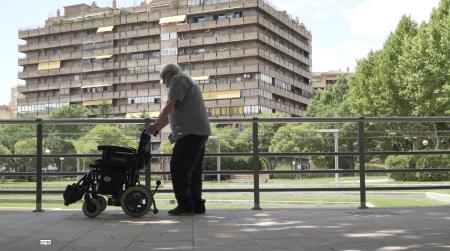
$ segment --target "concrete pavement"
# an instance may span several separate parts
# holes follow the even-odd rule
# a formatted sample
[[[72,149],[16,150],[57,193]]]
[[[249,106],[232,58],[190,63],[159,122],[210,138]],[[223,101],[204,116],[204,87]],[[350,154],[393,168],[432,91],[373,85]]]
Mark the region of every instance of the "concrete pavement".
[[[440,207],[378,208],[370,209],[343,208],[311,209],[270,209],[257,211],[236,209],[228,210],[208,210],[205,215],[182,216],[169,216],[166,209],[155,215],[150,213],[140,218],[129,217],[120,210],[107,210],[94,219],[85,217],[81,210],[47,210],[41,213],[31,212],[31,209],[14,209],[0,208],[0,250],[16,251],[25,250],[105,250],[109,251],[122,250],[142,250],[237,251],[286,250],[344,250],[348,251],[365,250],[376,251],[399,250],[450,250],[450,206]],[[51,240],[51,245],[40,245],[40,240]]]

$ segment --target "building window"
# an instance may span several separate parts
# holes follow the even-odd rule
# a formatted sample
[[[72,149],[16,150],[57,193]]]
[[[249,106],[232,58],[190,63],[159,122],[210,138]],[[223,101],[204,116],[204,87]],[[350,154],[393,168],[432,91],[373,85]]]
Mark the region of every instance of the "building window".
[[[137,54],[133,54],[131,55],[131,59],[134,60],[144,59],[144,55],[143,53],[139,53]]]
[[[205,53],[205,49],[203,48],[194,48],[193,51],[193,53]]]
[[[152,55],[153,58],[157,58],[161,57],[161,53],[159,52],[153,52]]]
[[[79,75],[74,75],[74,81],[79,81]]]
[[[188,0],[188,6],[198,6],[202,5],[202,0]]]
[[[17,105],[17,101],[13,101],[13,105]]]
[[[326,80],[326,84],[328,85],[332,85],[336,83],[336,80]]]
[[[244,114],[257,114],[259,113],[259,109],[258,105],[254,105],[252,106],[244,106]]]
[[[162,49],[161,51],[161,55],[170,55],[177,54],[177,49],[175,46],[174,48],[170,48]]]
[[[220,14],[217,14],[213,15],[213,20],[216,20],[214,21],[219,20],[224,20],[226,17],[224,13]]]
[[[243,60],[241,59],[237,60],[235,60],[235,66],[242,66],[243,64]]]
[[[243,17],[242,12],[243,11],[236,11],[238,12],[234,12],[234,17],[237,18]]]
[[[227,62],[225,61],[221,61],[217,62],[214,62],[213,65],[215,67],[223,67],[227,66]]]
[[[199,16],[197,17],[193,17],[193,23],[201,23],[205,21],[205,20],[204,16]]]
[[[161,40],[163,40],[176,39],[177,37],[177,33],[175,32],[171,32],[173,33],[165,33],[161,34]]]

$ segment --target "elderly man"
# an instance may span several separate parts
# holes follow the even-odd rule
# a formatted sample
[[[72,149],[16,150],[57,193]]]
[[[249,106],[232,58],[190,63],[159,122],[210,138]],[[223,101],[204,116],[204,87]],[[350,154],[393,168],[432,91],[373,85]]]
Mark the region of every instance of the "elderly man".
[[[159,131],[169,123],[173,132],[169,136],[170,143],[175,143],[170,164],[173,188],[178,205],[175,209],[169,210],[168,214],[175,215],[188,215],[205,213],[205,200],[201,199],[202,193],[202,181],[203,161],[205,149],[205,144],[211,134],[210,123],[200,88],[189,76],[181,72],[181,69],[175,64],[166,64],[160,69],[161,83],[169,89],[167,101],[156,121],[147,127],[147,131],[153,134],[155,131]]]

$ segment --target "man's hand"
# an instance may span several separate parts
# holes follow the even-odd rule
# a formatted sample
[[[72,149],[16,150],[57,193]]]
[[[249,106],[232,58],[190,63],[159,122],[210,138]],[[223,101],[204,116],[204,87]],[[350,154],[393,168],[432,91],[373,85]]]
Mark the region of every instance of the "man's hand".
[[[149,124],[146,128],[147,132],[148,132],[152,135],[154,135],[158,129],[154,123]]]

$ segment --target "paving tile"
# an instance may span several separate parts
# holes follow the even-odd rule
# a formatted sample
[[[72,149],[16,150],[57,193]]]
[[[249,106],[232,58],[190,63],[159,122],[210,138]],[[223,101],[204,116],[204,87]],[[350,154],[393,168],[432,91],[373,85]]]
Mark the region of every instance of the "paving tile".
[[[120,210],[107,210],[98,217],[92,219],[87,217],[79,210],[50,210],[43,213],[35,213],[25,210],[10,210],[0,209],[0,250],[105,250],[109,251],[122,250],[248,250],[325,250],[375,250],[379,251],[404,250],[450,250],[450,209],[443,207],[380,208],[367,210],[348,209],[274,209],[258,211],[240,209],[236,210],[209,210],[207,214],[188,216],[170,216],[164,211],[155,215],[150,213],[138,218],[129,217]],[[45,247],[39,245],[39,239],[52,239],[52,245]],[[368,212],[374,214],[349,214],[349,212]],[[387,215],[382,212],[389,212],[397,215]]]
[[[263,249],[257,245],[233,245],[231,246],[216,246],[212,249],[215,251],[263,251]],[[197,247],[198,246],[194,247],[194,251],[212,251],[211,246],[205,246]]]
[[[0,237],[0,248],[1,250],[1,246],[5,245],[12,242],[20,240],[20,238],[14,237],[15,238],[11,237]]]
[[[81,251],[79,250],[88,251],[123,251],[127,249],[127,247],[100,247],[96,246],[88,247],[82,247],[82,248],[75,246],[66,246],[57,250],[59,251]]]
[[[284,239],[262,240],[256,240],[257,244],[264,250],[330,250],[330,247],[322,243],[317,241],[310,238],[297,238],[295,239]]]
[[[39,231],[38,230],[32,229],[7,229],[9,230],[4,229],[0,229],[0,235],[1,237],[12,238],[21,238],[35,233]]]
[[[181,251],[192,251],[194,250],[193,243],[192,241],[174,241],[170,242],[134,242],[125,249],[127,251],[132,251],[153,250],[157,250],[162,251],[160,250]]]
[[[0,246],[0,250],[27,251],[31,250],[36,251],[44,250],[48,251],[58,250],[68,244],[66,243],[53,243],[50,245],[40,245],[40,244],[39,240],[35,241],[26,241],[18,240],[18,241],[8,244],[9,245]]]
[[[253,239],[257,240],[261,240],[282,239],[292,239],[304,237],[308,236],[294,229],[289,229],[291,230],[283,230],[279,231],[265,230],[247,231],[248,235],[250,235]]]
[[[181,241],[192,241],[193,239],[193,233],[192,231],[189,231],[185,232],[152,232],[140,233],[133,242],[170,242],[174,240]]]
[[[198,235],[194,234],[194,242],[196,247],[203,246],[225,246],[248,245],[257,245],[256,241],[250,236],[246,234],[224,233],[220,232],[222,233],[206,234]]]
[[[370,242],[344,242],[330,243],[326,243],[326,245],[330,247],[334,250],[343,251],[361,251],[365,250],[369,251],[376,250],[384,250],[388,247],[392,247],[393,246],[389,243],[381,241],[374,241]],[[391,251],[396,250],[409,250],[407,249],[402,249],[401,245],[396,247],[399,249],[386,249]]]

